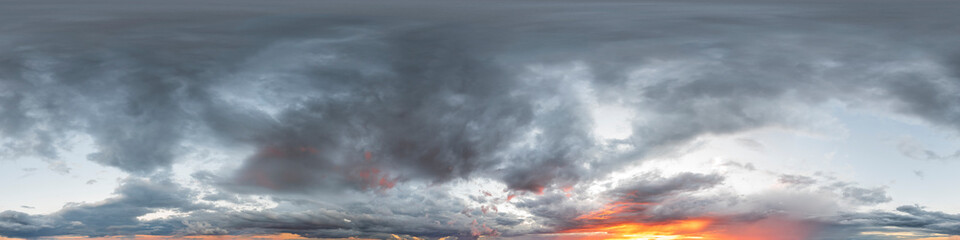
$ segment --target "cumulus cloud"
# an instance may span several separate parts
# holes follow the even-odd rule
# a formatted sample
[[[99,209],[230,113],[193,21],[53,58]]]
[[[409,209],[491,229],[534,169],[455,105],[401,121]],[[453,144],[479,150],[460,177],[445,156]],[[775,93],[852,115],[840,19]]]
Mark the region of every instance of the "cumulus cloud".
[[[163,209],[173,209],[180,211],[187,212],[209,207],[193,202],[192,193],[167,179],[148,179],[130,178],[125,180],[115,192],[119,196],[94,203],[72,203],[57,212],[47,215],[30,215],[25,213],[8,210],[0,213],[0,232],[6,236],[17,237],[35,237],[57,235],[79,235],[92,236],[146,234],[169,234],[172,230],[173,226],[145,224],[136,218]]]

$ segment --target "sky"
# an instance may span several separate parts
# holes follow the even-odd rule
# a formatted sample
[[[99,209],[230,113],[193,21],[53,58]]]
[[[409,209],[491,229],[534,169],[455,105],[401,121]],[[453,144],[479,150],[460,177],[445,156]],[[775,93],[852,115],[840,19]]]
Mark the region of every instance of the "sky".
[[[960,240],[960,37],[960,3],[943,0],[848,0],[844,1],[750,0],[610,0],[588,1],[550,0],[394,0],[343,1],[297,0],[84,0],[5,0],[0,6],[0,239],[462,239],[573,240],[579,239],[838,240]]]

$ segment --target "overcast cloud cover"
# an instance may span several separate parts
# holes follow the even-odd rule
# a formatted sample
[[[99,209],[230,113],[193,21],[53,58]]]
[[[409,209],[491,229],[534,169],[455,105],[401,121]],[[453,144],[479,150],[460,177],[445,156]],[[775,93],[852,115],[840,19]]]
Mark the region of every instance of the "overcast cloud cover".
[[[238,237],[288,233],[309,238],[451,238],[575,239],[618,234],[595,229],[626,224],[665,226],[679,222],[703,224],[671,230],[675,234],[723,239],[959,239],[960,195],[950,185],[960,182],[960,178],[943,172],[958,171],[960,121],[960,3],[949,1],[543,1],[253,1],[249,0],[159,1],[13,1],[0,3],[0,174],[14,179],[0,188],[0,238],[228,235]],[[79,201],[68,193],[41,199],[25,196],[46,176],[63,176],[91,187],[107,184],[114,190],[95,201]],[[30,205],[53,197],[66,205],[45,212]],[[857,136],[875,138],[891,129],[906,129],[893,137],[866,143]],[[895,155],[843,155],[843,151],[870,154],[890,149]],[[841,154],[812,152],[832,144]],[[891,166],[882,172],[858,167]],[[47,168],[22,167],[31,161]],[[808,161],[792,169],[793,159]],[[77,166],[99,169],[81,173]],[[820,158],[836,165],[816,165]]]

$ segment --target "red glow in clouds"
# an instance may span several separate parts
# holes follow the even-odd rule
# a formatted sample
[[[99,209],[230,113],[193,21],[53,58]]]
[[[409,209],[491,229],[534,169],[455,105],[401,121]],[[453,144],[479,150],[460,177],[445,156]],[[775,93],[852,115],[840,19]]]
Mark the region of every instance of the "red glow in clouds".
[[[393,188],[397,184],[397,179],[390,179],[388,174],[381,172],[379,168],[375,167],[362,167],[356,174],[355,176],[358,177],[363,186],[364,189],[375,189],[384,190]],[[364,165],[372,165],[371,158],[372,160],[372,152],[366,151],[364,154]]]
[[[396,179],[391,180],[386,173],[382,173],[378,168],[374,167],[366,167],[356,172],[354,176],[359,180],[363,188],[368,189],[377,189],[384,190],[393,188],[396,185],[397,181]]]

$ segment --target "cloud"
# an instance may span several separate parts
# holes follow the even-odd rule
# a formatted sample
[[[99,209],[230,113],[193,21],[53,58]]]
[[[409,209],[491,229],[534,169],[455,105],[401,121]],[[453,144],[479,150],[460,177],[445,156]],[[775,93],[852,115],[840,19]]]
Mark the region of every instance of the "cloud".
[[[916,205],[906,205],[895,208],[897,212],[887,212],[881,211],[866,213],[850,213],[839,216],[836,221],[840,224],[881,227],[894,227],[931,233],[935,233],[955,235],[960,235],[960,215],[943,213],[943,212],[925,210],[924,208]]]
[[[760,152],[764,151],[765,147],[763,144],[753,139],[745,138],[739,138],[741,139],[737,139],[737,142],[745,147],[746,147],[755,151],[759,151]]]
[[[219,233],[226,232],[232,235],[255,234],[267,234],[284,232],[297,234],[308,237],[331,238],[362,237],[379,238],[385,235],[394,234],[433,238],[454,236],[460,239],[474,239],[483,235],[487,236],[504,234],[514,236],[544,229],[516,214],[492,209],[508,207],[506,202],[493,200],[473,201],[451,195],[455,190],[448,187],[431,187],[403,185],[390,190],[390,195],[366,192],[337,196],[339,200],[321,201],[314,197],[289,196],[285,198],[274,197],[279,206],[258,210],[245,210],[219,209],[215,212],[196,211],[186,216],[168,219],[158,220],[152,223],[164,225],[171,221],[185,221],[193,224],[204,223],[200,229],[183,229],[179,233],[188,234],[192,231]]]
[[[778,181],[782,184],[790,185],[794,186],[803,187],[817,183],[817,181],[811,177],[801,175],[781,174],[779,177]]]
[[[178,20],[160,17],[151,31],[130,31],[146,23],[127,17],[111,17],[76,23],[77,28],[60,34],[81,36],[85,29],[116,22],[129,22],[104,41],[65,41],[66,37],[50,38],[37,32],[59,26],[42,24],[15,32],[10,42],[47,44],[7,53],[6,73],[20,76],[4,83],[21,94],[5,93],[4,129],[11,134],[37,134],[37,146],[8,148],[27,153],[58,152],[54,141],[82,133],[93,137],[98,149],[89,160],[141,175],[171,166],[185,150],[184,141],[200,140],[192,133],[207,133],[229,144],[240,144],[259,149],[236,174],[237,183],[277,191],[302,191],[333,186],[312,185],[320,177],[357,188],[373,188],[356,176],[357,156],[368,150],[379,154],[374,163],[384,179],[400,181],[419,180],[440,182],[476,176],[499,178],[514,189],[530,191],[600,175],[647,153],[707,134],[723,134],[768,126],[809,125],[805,109],[831,99],[858,103],[875,97],[889,100],[895,110],[947,125],[954,109],[938,100],[955,95],[949,82],[936,82],[931,74],[918,70],[867,81],[878,91],[857,90],[864,77],[854,73],[883,71],[879,66],[901,62],[872,47],[856,43],[888,44],[881,39],[863,39],[829,28],[830,23],[811,22],[816,28],[787,39],[766,24],[742,25],[741,29],[718,32],[703,46],[690,48],[682,44],[649,43],[644,37],[700,39],[709,25],[694,26],[690,31],[659,31],[676,28],[670,21],[648,21],[635,32],[620,32],[614,23],[632,22],[629,16],[613,15],[603,19],[581,15],[579,23],[541,22],[537,31],[521,31],[532,22],[510,18],[481,22],[458,22],[462,16],[416,16],[369,13],[367,22],[347,18],[293,17],[227,31],[216,27],[213,21],[242,22],[243,18],[213,15],[187,15],[196,22],[191,29],[212,29],[207,32],[184,29]],[[633,151],[624,154],[603,152],[593,137],[585,99],[614,100],[639,113],[657,113],[633,124],[633,135],[624,141]],[[561,75],[529,70],[529,66],[564,66],[557,61],[582,62],[583,79],[565,80]],[[270,149],[291,152],[313,147],[318,153],[311,156],[270,156],[262,154]],[[701,18],[733,14],[705,11],[688,15],[656,17],[704,22]],[[417,17],[439,22],[434,25],[410,25],[400,21],[377,21],[378,14],[416,22]],[[163,35],[180,32],[203,40],[189,41]],[[496,15],[501,7],[482,7],[477,15]],[[820,44],[812,34],[837,37],[836,41]],[[584,43],[605,46],[593,52],[576,48]],[[315,28],[294,30],[302,22],[323,22]],[[532,41],[537,34],[557,34],[551,41]],[[231,38],[236,46],[228,48],[213,43]],[[147,43],[167,51],[139,51]],[[561,13],[537,15],[535,19],[568,16]],[[595,96],[577,97],[585,86]],[[555,50],[552,60],[543,56],[545,48]],[[742,33],[760,33],[760,38],[744,38]],[[505,24],[512,27],[496,31],[489,27]],[[460,7],[443,4],[431,8],[456,9]],[[581,167],[583,162],[594,163],[590,170]],[[234,36],[259,36],[238,41]],[[158,14],[176,7],[156,8]],[[559,81],[583,85],[548,84]],[[347,171],[321,172],[339,167]],[[384,9],[361,4],[363,8]]]
[[[533,191],[599,176],[637,158],[705,134],[724,134],[770,126],[802,126],[816,124],[806,110],[831,99],[857,104],[870,99],[882,99],[897,111],[949,126],[953,109],[942,100],[957,95],[951,82],[936,81],[941,76],[920,67],[873,80],[857,73],[885,72],[883,66],[919,60],[891,58],[883,45],[898,44],[881,38],[867,39],[830,28],[831,22],[810,21],[812,27],[787,38],[774,25],[796,26],[796,22],[741,24],[709,36],[712,40],[692,48],[682,42],[705,38],[712,25],[696,25],[685,31],[665,31],[678,28],[670,21],[648,21],[629,33],[616,27],[635,20],[626,14],[603,17],[567,15],[567,4],[550,5],[565,10],[552,14],[539,13],[532,19],[549,19],[564,16],[579,20],[547,22],[509,18],[462,22],[467,16],[386,14],[384,6],[355,5],[375,12],[364,13],[365,22],[349,18],[300,16],[275,20],[204,14],[186,15],[196,23],[186,30],[180,20],[159,15],[151,25],[132,17],[117,16],[77,22],[73,30],[61,30],[54,24],[39,24],[30,29],[18,29],[8,42],[45,44],[8,52],[4,70],[11,78],[3,84],[17,91],[4,93],[4,130],[12,135],[33,134],[38,141],[7,147],[7,151],[54,156],[62,142],[78,134],[92,136],[98,150],[88,156],[89,160],[141,175],[170,167],[188,149],[182,144],[207,139],[196,133],[219,137],[222,144],[237,144],[258,149],[234,175],[236,184],[283,192],[336,188],[377,189],[381,178],[389,182],[423,181],[442,182],[460,178],[489,177],[506,182],[511,189]],[[632,124],[632,135],[619,143],[632,151],[609,153],[590,133],[589,102],[610,100],[639,113],[653,113]],[[702,11],[679,16],[655,15],[651,17],[699,22],[751,9],[747,7],[729,12]],[[107,40],[91,41],[83,30],[118,22],[128,23],[110,33],[100,33]],[[46,29],[58,29],[63,36],[86,36],[78,42],[39,34]],[[380,176],[374,181],[355,176],[371,170],[356,165],[376,167]],[[480,7],[474,16],[497,15],[504,7]],[[247,19],[261,22],[227,30],[213,23],[240,24]],[[356,157],[369,150],[378,156],[368,165]],[[461,10],[462,6],[440,4],[430,8]],[[592,52],[576,47],[586,44],[604,46]],[[315,148],[316,154],[296,155],[300,148]],[[313,28],[297,29],[304,22],[322,23]],[[835,42],[819,42],[817,36],[834,36]],[[549,41],[539,41],[538,34],[556,35]],[[647,38],[686,40],[652,43]],[[155,9],[158,14],[179,8],[167,6]],[[198,41],[170,37],[180,32]],[[793,16],[798,13],[777,9],[780,16]],[[164,51],[141,51],[146,44]],[[230,48],[214,43],[232,39]],[[744,38],[745,33],[756,33],[758,37]],[[492,26],[511,26],[496,31]],[[157,31],[138,31],[140,26]],[[578,79],[563,78],[578,73]],[[269,156],[270,151],[287,153]],[[67,16],[53,21],[70,21]]]
[[[612,197],[604,206],[585,211],[577,211],[576,221],[568,222],[560,231],[570,233],[585,233],[608,232],[608,238],[634,236],[639,232],[648,234],[669,236],[678,235],[718,239],[849,239],[860,232],[883,226],[874,224],[854,225],[845,225],[830,217],[857,206],[868,206],[891,201],[884,188],[862,188],[853,183],[830,181],[825,182],[815,181],[813,177],[801,175],[780,174],[778,181],[799,182],[804,188],[774,188],[746,195],[727,192],[721,184],[723,179],[730,176],[684,173],[667,178],[659,177],[654,174],[623,186],[611,189],[608,193]],[[547,208],[561,204],[539,202],[540,208]],[[570,216],[559,216],[568,220]]]
[[[5,236],[21,237],[28,236],[34,236],[31,234],[43,229],[52,227],[49,223],[41,222],[43,220],[36,218],[38,217],[31,216],[25,213],[8,210],[6,211],[0,212],[0,227]]]
[[[543,212],[549,214],[540,214],[540,216],[550,217],[562,221],[566,219],[565,225],[560,225],[558,230],[571,231],[579,231],[583,229],[597,229],[624,224],[641,223],[657,224],[663,222],[687,219],[685,210],[675,211],[668,210],[674,207],[694,202],[673,202],[667,201],[676,199],[704,189],[715,187],[723,181],[724,177],[714,174],[681,173],[673,176],[665,177],[655,173],[652,173],[627,180],[619,186],[605,193],[611,200],[598,210],[590,211],[567,208],[564,214],[556,214],[557,210],[549,211],[533,211],[533,213]],[[544,202],[534,202],[528,204],[542,208],[560,205]],[[694,203],[687,206],[686,210],[703,210]],[[661,208],[663,204],[672,205],[665,208]]]
[[[177,234],[188,235],[225,235],[230,232],[219,227],[213,226],[207,222],[192,222],[185,220],[181,221],[186,227],[182,229],[176,231]]]
[[[926,149],[914,140],[910,139],[904,139],[898,143],[897,148],[902,155],[912,158],[920,160],[938,160],[942,161],[960,159],[960,150],[957,151],[951,154],[942,154],[938,153],[934,150]]]
[[[867,189],[869,188],[851,187],[847,187],[842,190],[843,197],[857,203],[864,204],[874,204],[890,202],[891,198],[887,196],[885,190],[881,188],[875,188]]]
[[[719,184],[724,180],[723,176],[714,174],[682,173],[668,178],[652,175],[643,176],[632,179],[630,183],[622,185],[613,190],[615,197],[621,201],[640,203],[653,203],[662,201],[664,197],[669,197],[675,194],[700,190],[713,187]]]
[[[721,166],[725,166],[734,167],[742,169],[749,171],[753,171],[757,169],[753,163],[744,163],[733,161],[727,161],[723,163],[722,162]]]
[[[305,40],[278,43],[248,60],[257,71],[249,74],[288,75],[293,73],[291,81],[277,81],[275,87],[282,89],[301,89],[303,95],[278,112],[273,121],[260,121],[259,113],[209,111],[207,118],[214,130],[231,134],[235,132],[251,132],[257,139],[249,143],[260,149],[236,174],[236,183],[280,191],[305,191],[349,186],[355,189],[379,188],[378,180],[444,182],[459,178],[480,177],[500,178],[515,190],[538,191],[558,179],[573,181],[581,175],[575,162],[591,157],[586,154],[593,143],[587,128],[590,124],[578,102],[569,98],[570,86],[546,85],[520,78],[520,72],[501,63],[485,60],[490,57],[462,29],[428,28],[390,31],[371,36],[358,35],[348,42]],[[334,57],[319,65],[302,62],[303,52],[321,51]],[[362,73],[352,67],[359,62],[373,70]],[[270,66],[266,63],[291,61],[301,65]],[[269,98],[270,94],[289,95],[298,93],[265,92],[263,98]],[[239,109],[244,106],[223,106],[222,109]],[[372,152],[372,159],[362,157],[365,152]],[[249,118],[249,123],[232,122]],[[247,141],[246,136],[232,140]],[[314,185],[321,181],[328,185]]]
[[[783,128],[828,137],[843,137],[846,129],[820,108],[828,104],[894,113],[950,130],[960,130],[960,86],[950,13],[929,12],[923,7],[898,3],[876,4],[877,11],[863,11],[858,6],[803,4],[790,5],[654,2],[649,5],[624,2],[577,4],[567,2],[475,3],[425,2],[284,2],[267,6],[251,1],[234,1],[230,11],[201,4],[158,3],[147,10],[107,1],[81,6],[74,12],[51,15],[49,7],[14,2],[0,12],[6,19],[0,50],[0,157],[11,159],[41,158],[53,172],[69,173],[72,159],[60,158],[79,139],[91,138],[94,149],[85,159],[132,174],[116,190],[116,196],[97,203],[77,203],[49,215],[32,215],[15,211],[0,212],[0,235],[13,236],[160,234],[204,235],[291,232],[310,237],[411,236],[478,238],[482,235],[516,236],[616,223],[703,220],[711,224],[758,223],[729,229],[759,230],[750,226],[789,224],[799,231],[814,228],[808,215],[829,215],[844,209],[890,202],[886,189],[864,187],[800,175],[777,175],[779,183],[796,187],[746,195],[709,192],[730,176],[715,174],[644,175],[588,193],[584,185],[599,184],[612,173],[655,156],[664,156],[704,136],[725,135],[767,128]],[[900,213],[879,212],[844,215],[863,225],[905,227],[956,235],[952,214],[900,207]],[[209,194],[201,194],[161,175],[194,158],[186,157],[200,147],[230,154],[219,171],[196,171],[192,176]],[[593,132],[599,105],[626,109],[629,130],[625,138],[605,139]],[[493,181],[506,196],[461,196],[450,186],[475,181]],[[926,149],[900,146],[906,155],[924,159],[953,158]],[[262,196],[280,206],[257,209],[229,208]],[[606,219],[579,218],[607,206],[620,211]],[[137,218],[164,209],[177,215],[148,221]],[[767,148],[755,140],[743,138],[736,142],[758,152]],[[755,165],[730,162],[723,165],[754,171]]]
[[[174,226],[154,225],[141,222],[136,218],[161,209],[173,209],[184,212],[188,212],[209,207],[193,202],[192,193],[167,179],[151,179],[129,178],[123,181],[115,193],[119,196],[94,203],[72,203],[57,212],[47,215],[31,215],[14,211],[5,211],[0,214],[0,233],[6,236],[15,237],[35,237],[65,235],[105,236],[111,235],[150,234],[170,234]]]

